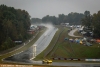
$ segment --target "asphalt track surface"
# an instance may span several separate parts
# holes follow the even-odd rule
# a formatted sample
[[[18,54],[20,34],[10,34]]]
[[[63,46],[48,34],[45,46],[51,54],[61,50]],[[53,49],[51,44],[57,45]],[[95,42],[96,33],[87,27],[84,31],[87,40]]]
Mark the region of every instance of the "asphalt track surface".
[[[74,32],[78,30],[77,28],[76,28],[72,30],[67,34],[70,36],[75,37],[82,37],[80,36],[75,36],[74,33]]]

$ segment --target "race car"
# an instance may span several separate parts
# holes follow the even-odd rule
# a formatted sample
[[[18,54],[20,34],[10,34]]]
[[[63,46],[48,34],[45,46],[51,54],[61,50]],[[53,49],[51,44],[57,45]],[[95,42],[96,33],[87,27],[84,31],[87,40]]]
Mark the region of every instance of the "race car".
[[[44,59],[46,60],[41,61],[44,63],[52,63],[52,60]]]

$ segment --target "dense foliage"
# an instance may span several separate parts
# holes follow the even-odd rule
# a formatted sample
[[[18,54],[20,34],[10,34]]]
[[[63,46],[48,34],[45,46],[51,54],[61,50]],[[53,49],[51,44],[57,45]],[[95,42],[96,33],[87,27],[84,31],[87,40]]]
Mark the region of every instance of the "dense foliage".
[[[31,24],[35,24],[43,22],[42,21],[42,20],[38,18],[31,18]]]
[[[75,24],[75,25],[79,24],[77,25],[81,24],[81,20],[84,16],[84,14],[80,13],[75,13],[77,12],[74,13],[72,12],[67,15],[61,14],[60,13],[58,17],[52,16],[48,16],[50,15],[45,16],[41,19],[37,18],[33,18],[31,19],[31,23],[35,23],[39,21],[43,22],[44,23],[52,22],[52,24],[56,24],[57,25],[63,23],[69,23],[71,25]]]
[[[30,17],[27,11],[19,9],[16,9],[12,7],[8,7],[5,5],[0,5],[0,50],[4,50],[15,46],[14,42],[12,42],[18,40],[23,41],[28,38],[27,30],[29,29],[30,25]]]
[[[99,13],[95,13],[92,15],[91,16],[90,11],[85,11],[84,14],[85,17],[82,19],[82,23],[85,27],[89,28],[93,28],[92,29],[94,35],[92,36],[95,38],[100,38],[100,11],[97,12]]]

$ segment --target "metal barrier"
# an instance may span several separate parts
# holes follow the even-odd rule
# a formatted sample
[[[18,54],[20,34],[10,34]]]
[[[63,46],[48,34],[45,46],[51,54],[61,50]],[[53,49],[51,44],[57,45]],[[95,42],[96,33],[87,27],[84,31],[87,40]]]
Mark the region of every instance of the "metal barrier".
[[[63,60],[74,61],[82,61],[86,59],[74,58],[52,58],[52,60]]]

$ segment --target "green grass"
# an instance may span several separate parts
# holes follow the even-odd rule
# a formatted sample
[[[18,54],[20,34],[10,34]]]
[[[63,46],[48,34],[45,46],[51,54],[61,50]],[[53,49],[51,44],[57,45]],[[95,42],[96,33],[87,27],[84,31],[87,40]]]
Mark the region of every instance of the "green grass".
[[[83,58],[84,59],[84,58],[100,58],[100,48],[97,47],[97,45],[95,44],[93,46],[84,46],[84,45],[81,45],[76,43],[64,44],[63,45],[66,49],[68,51],[69,50],[71,55],[70,56],[67,56],[69,59],[71,56],[72,58]],[[72,54],[74,54],[73,56]],[[70,45],[72,45],[70,46]],[[72,46],[72,47],[71,47]]]
[[[75,31],[74,34],[76,36],[82,36],[82,34],[80,33],[77,32],[79,31]]]

